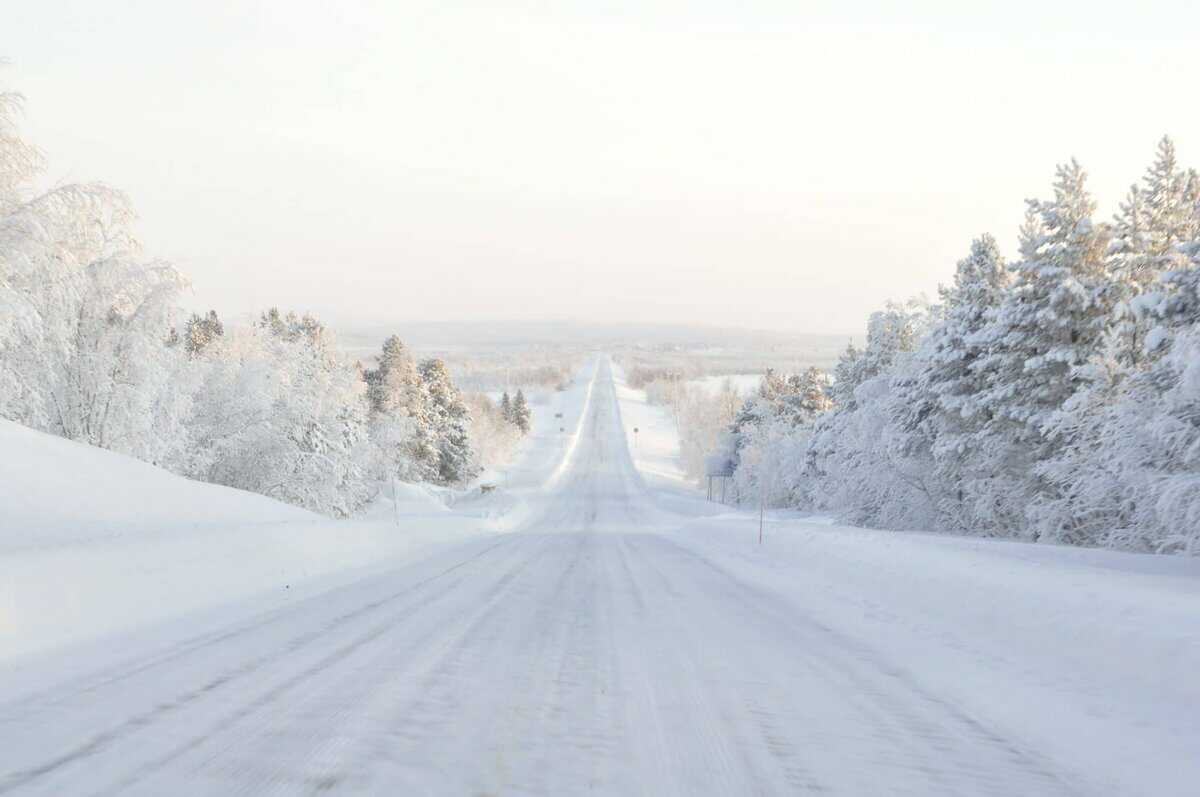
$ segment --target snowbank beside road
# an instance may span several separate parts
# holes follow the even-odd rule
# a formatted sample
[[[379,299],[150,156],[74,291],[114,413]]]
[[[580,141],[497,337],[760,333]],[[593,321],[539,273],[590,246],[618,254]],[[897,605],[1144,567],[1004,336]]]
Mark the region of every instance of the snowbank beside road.
[[[885,660],[899,672],[961,707],[967,715],[1037,742],[1056,759],[1073,761],[1125,793],[1177,793],[1183,767],[1200,777],[1196,750],[1200,748],[1200,680],[1200,561],[1023,543],[861,529],[777,518],[768,520],[764,544],[757,545],[758,517],[734,513],[685,523],[672,538],[720,568],[786,602],[791,611],[848,639],[869,640],[863,654]],[[1136,771],[1122,762],[1139,761]]]
[[[0,418],[0,553],[131,537],[155,536],[169,533],[194,532],[231,523],[250,524],[312,521],[319,516],[256,494],[183,479],[139,460],[46,434]]]
[[[185,479],[135,459],[41,433],[0,419],[0,660],[125,631],[180,615],[261,596],[265,602],[324,591],[379,566],[389,566],[466,538],[511,529],[528,517],[531,494],[541,488],[562,458],[572,436],[558,431],[561,425],[576,433],[583,404],[580,394],[589,389],[594,367],[585,368],[572,386],[533,406],[533,431],[521,445],[512,465],[493,477],[497,488],[492,492],[435,490],[419,485],[397,484],[398,503],[393,505],[390,485],[364,517],[339,522],[251,493]]]
[[[0,419],[0,659],[130,629],[168,617],[257,595],[319,589],[323,577],[408,555],[441,542],[460,539],[480,526],[473,518],[453,515],[435,498],[408,484],[401,492],[401,525],[397,528],[389,501],[387,513],[354,521],[336,522],[255,494],[184,479],[128,457],[54,437]]]

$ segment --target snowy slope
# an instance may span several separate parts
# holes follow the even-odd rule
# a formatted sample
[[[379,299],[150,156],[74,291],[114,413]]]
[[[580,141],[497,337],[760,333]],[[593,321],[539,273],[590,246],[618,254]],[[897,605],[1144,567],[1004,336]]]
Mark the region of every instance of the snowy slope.
[[[0,552],[50,547],[59,544],[168,533],[189,533],[224,524],[278,523],[316,520],[315,515],[259,495],[188,480],[132,458],[46,434],[0,418]]]
[[[0,419],[0,660],[130,630],[182,615],[254,598],[270,603],[317,593],[448,544],[511,527],[529,512],[528,497],[556,466],[571,436],[557,432],[561,424],[578,425],[579,395],[588,388],[592,371],[585,368],[573,387],[534,407],[534,430],[521,447],[508,475],[511,488],[481,499],[477,490],[462,493],[398,484],[398,506],[393,506],[390,487],[363,519],[334,521],[259,495],[185,479],[128,457],[45,434]]]
[[[0,659],[97,637],[254,595],[291,594],[322,588],[329,576],[417,550],[440,536],[466,532],[473,524],[449,518],[444,507],[430,496],[406,495],[408,513],[419,511],[421,534],[402,534],[387,520],[339,523],[252,493],[187,480],[125,456],[49,436],[2,420],[0,424]]]

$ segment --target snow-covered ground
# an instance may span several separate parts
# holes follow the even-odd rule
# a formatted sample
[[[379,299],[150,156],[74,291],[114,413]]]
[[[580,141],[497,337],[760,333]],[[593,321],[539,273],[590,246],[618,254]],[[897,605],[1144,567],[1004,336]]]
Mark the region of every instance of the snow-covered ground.
[[[643,390],[634,389],[627,384],[622,370],[614,364],[611,368],[627,445],[640,473],[651,487],[678,487],[684,485],[686,480],[679,458],[678,445],[678,432],[674,422],[664,408],[649,403]]]
[[[592,372],[587,368],[567,391],[549,393],[533,405],[534,430],[522,443],[511,467],[482,476],[480,483],[509,483],[511,488],[481,497],[477,487],[457,493],[397,484],[398,507],[389,487],[363,519],[334,521],[258,495],[181,478],[132,458],[47,435],[0,419],[0,660],[137,627],[159,620],[248,599],[295,601],[298,596],[315,594],[445,545],[511,527],[527,511],[526,494],[547,479],[573,435],[557,432],[561,425],[574,432]]]
[[[305,595],[261,593],[71,647],[13,659],[0,672],[0,794],[453,793],[538,794],[790,794],[1191,795],[1200,779],[1200,562],[857,529],[783,516],[769,517],[764,544],[757,544],[757,517],[710,504],[671,473],[671,421],[617,381],[605,360],[557,400],[563,418],[544,423],[495,499],[453,507],[459,536],[443,528],[440,544],[309,577]],[[401,523],[414,538],[436,527],[434,514],[407,513]],[[87,532],[64,550],[108,547]],[[212,572],[233,560],[215,557],[194,567]],[[303,531],[309,519],[263,521]],[[326,556],[342,542],[334,536],[317,547]],[[636,452],[626,445],[635,424],[641,429]],[[196,538],[210,533],[186,528],[172,537]]]
[[[679,523],[671,539],[727,572],[786,601],[786,612],[813,617],[855,640],[865,640],[903,675],[921,680],[927,688],[1016,735],[1026,735],[1034,748],[1078,760],[1083,793],[1188,794],[1200,780],[1200,682],[1193,676],[1200,666],[1200,561],[1097,550],[861,529],[835,525],[825,518],[797,518],[786,512],[768,513],[762,547],[756,513],[724,512]],[[648,483],[686,489],[676,466],[679,442],[666,409],[646,402],[644,393],[624,386],[617,374],[620,410],[627,423],[634,417],[645,432],[632,457]]]

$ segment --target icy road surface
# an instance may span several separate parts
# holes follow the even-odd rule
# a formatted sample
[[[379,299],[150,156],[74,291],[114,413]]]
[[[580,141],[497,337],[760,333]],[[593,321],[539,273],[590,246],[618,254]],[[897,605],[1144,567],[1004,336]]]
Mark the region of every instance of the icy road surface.
[[[641,794],[1045,795],[1109,793],[1109,788],[1040,753],[1038,744],[990,724],[893,664],[872,643],[826,621],[655,528],[664,515],[630,462],[609,367],[600,365],[576,446],[534,520],[518,532],[480,537],[440,550],[427,559],[197,636],[184,633],[152,652],[114,656],[99,670],[77,661],[58,684],[0,701],[0,795],[444,794]]]

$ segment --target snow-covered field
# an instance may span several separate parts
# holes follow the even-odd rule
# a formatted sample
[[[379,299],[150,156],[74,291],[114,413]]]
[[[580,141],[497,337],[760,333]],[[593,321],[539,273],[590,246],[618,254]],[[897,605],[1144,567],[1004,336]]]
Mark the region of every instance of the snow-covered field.
[[[66,448],[43,455],[69,479],[129,467],[128,478],[173,497],[139,526],[127,498],[63,508],[36,496],[18,516],[33,524],[43,512],[53,545],[31,545],[29,529],[4,549],[8,640],[31,649],[41,620],[29,613],[26,593],[50,600],[56,589],[14,577],[24,565],[63,591],[88,568],[99,571],[74,614],[64,611],[41,654],[11,657],[0,671],[0,794],[452,793],[527,794],[790,794],[1191,795],[1200,779],[1200,561],[855,529],[792,516],[771,515],[760,547],[756,517],[708,503],[678,478],[670,419],[621,382],[604,360],[537,413],[535,435],[490,498],[403,505],[399,533],[387,516],[336,525],[215,487],[202,494],[111,455]],[[88,627],[133,605],[126,592],[161,606],[123,629]],[[274,563],[308,575],[297,590],[248,583]],[[171,596],[169,581],[199,582],[206,573],[214,585],[208,602]],[[42,475],[8,466],[6,499]],[[120,551],[144,551],[161,576],[124,564]],[[25,450],[46,441],[5,427]],[[72,563],[61,579],[43,554]]]

